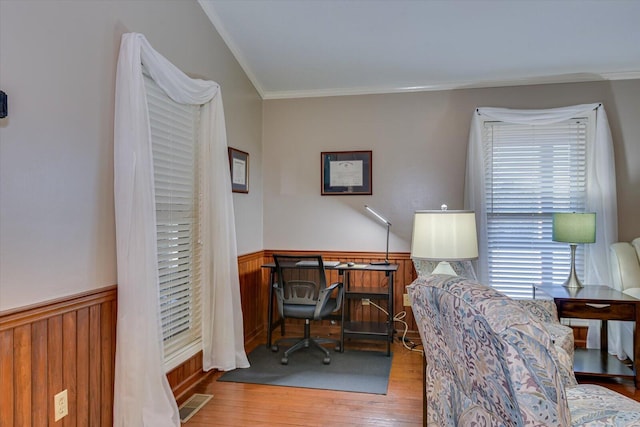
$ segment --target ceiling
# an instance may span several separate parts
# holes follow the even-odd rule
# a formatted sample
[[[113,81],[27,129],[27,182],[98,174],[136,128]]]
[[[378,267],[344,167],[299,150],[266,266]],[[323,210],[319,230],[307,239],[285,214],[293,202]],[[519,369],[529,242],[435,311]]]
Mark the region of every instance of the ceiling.
[[[635,0],[216,0],[199,0],[202,7],[264,99],[397,92],[609,79],[640,78],[640,1]]]

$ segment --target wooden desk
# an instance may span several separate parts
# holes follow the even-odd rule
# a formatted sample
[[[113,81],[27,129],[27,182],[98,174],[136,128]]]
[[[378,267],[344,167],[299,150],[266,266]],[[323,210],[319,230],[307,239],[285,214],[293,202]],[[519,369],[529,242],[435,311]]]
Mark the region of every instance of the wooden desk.
[[[370,322],[354,322],[349,318],[350,312],[343,307],[341,311],[341,330],[340,349],[344,352],[344,339],[349,337],[367,339],[381,339],[387,341],[387,355],[390,355],[390,348],[393,337],[393,297],[394,275],[398,268],[398,264],[368,264],[349,267],[346,263],[335,266],[325,266],[325,270],[337,270],[344,285],[344,304],[348,305],[348,300],[366,298],[387,300],[388,319],[384,324],[375,325]],[[388,286],[384,288],[373,288],[351,287],[349,271],[374,271],[383,272],[388,279]],[[284,325],[283,318],[273,322],[274,297],[273,284],[277,282],[275,263],[267,263],[260,267],[270,269],[270,275],[267,324],[267,348],[271,348],[272,342],[272,331],[280,325],[282,334],[284,334]]]
[[[534,286],[534,299],[538,290],[553,298],[558,310],[559,318],[597,319],[602,321],[601,338],[601,349],[576,349],[574,364],[574,370],[576,374],[581,374],[606,377],[619,377],[630,378],[634,380],[636,388],[640,388],[640,373],[638,366],[640,359],[640,300],[634,298],[607,286],[591,286],[587,285],[575,291],[561,286]],[[627,367],[615,356],[608,354],[608,333],[607,320],[636,321],[636,326],[634,336],[634,362],[632,368]]]

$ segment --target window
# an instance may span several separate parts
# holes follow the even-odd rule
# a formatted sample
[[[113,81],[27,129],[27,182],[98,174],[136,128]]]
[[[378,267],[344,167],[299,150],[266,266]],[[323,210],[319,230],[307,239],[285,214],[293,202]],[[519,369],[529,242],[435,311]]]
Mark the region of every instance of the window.
[[[200,107],[196,105],[179,104],[170,99],[151,78],[145,75],[145,86],[149,111],[154,170],[159,286],[160,313],[164,348],[165,369],[169,370],[197,352],[201,347],[200,298],[200,253],[198,241],[199,229],[199,207],[197,135]]]
[[[587,138],[592,137],[595,117],[592,115],[547,125],[526,125],[498,122],[484,122],[482,137],[485,163],[485,187],[487,226],[487,255],[489,282],[496,288],[510,296],[518,298],[531,297],[532,284],[562,284],[569,274],[570,254],[568,245],[552,242],[552,212],[584,212],[586,204],[586,154]],[[584,271],[584,246],[579,244],[576,256],[576,269],[581,277]]]

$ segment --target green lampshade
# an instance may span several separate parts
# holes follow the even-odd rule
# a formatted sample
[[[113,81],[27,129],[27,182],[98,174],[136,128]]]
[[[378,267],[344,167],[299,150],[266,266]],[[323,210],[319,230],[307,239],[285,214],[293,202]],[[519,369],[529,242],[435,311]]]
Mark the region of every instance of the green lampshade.
[[[553,223],[552,240],[558,242],[575,243],[594,243],[596,239],[596,213],[553,213]]]

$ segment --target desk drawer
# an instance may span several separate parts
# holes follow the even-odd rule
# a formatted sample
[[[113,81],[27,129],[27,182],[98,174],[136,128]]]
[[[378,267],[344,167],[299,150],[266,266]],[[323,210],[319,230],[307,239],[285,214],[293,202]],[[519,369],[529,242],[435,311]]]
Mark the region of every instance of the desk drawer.
[[[596,303],[573,301],[556,301],[559,317],[608,320],[635,320],[635,312],[636,304],[625,302],[619,302],[607,304],[601,303]]]

